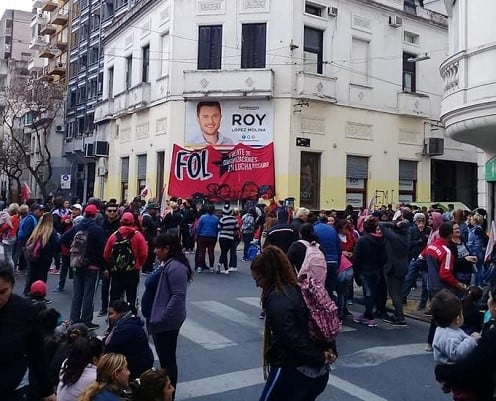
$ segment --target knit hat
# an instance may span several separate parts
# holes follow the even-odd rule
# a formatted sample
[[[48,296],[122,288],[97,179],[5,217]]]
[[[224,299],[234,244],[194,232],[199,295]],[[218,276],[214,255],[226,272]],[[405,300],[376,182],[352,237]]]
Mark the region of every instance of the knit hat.
[[[414,216],[413,221],[426,220],[426,217],[424,213],[423,213],[417,212],[419,213],[415,213]]]
[[[134,217],[132,213],[128,212],[127,212],[123,214],[120,221],[122,225],[130,225],[134,224]]]
[[[36,280],[38,281],[33,282],[30,289],[30,294],[31,296],[44,297],[46,296],[46,283],[40,280]]]
[[[84,212],[87,217],[95,217],[98,212],[98,208],[95,205],[91,204],[89,205],[87,205]]]
[[[150,203],[146,206],[146,210],[155,209],[160,209],[160,206],[156,203]]]
[[[222,213],[225,215],[231,215],[233,212],[231,206],[229,204],[225,204],[222,210]]]

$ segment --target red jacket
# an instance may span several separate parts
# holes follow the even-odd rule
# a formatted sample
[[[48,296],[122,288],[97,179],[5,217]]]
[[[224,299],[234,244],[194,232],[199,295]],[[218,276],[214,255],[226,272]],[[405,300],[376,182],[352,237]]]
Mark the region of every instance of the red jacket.
[[[135,264],[135,270],[139,270],[143,265],[146,262],[148,250],[148,245],[144,237],[135,227],[131,226],[121,226],[118,230],[124,238],[128,237],[130,234],[134,232],[134,235],[131,240],[131,248],[133,252],[136,263]],[[116,235],[114,232],[109,238],[106,243],[104,250],[104,258],[109,264],[112,260],[111,253],[113,246],[116,241]]]
[[[427,247],[421,252],[421,256],[426,259],[428,267],[428,275],[429,285],[432,290],[437,291],[443,288],[456,288],[459,284],[458,280],[456,279],[453,271],[454,263],[454,257],[451,251],[448,247],[448,242],[442,238],[438,238],[433,242],[427,245]]]
[[[0,233],[2,233],[5,238],[8,238],[15,237],[17,233],[19,226],[20,221],[18,215],[12,215],[11,217],[11,221],[12,227],[6,223],[3,224],[0,228]]]

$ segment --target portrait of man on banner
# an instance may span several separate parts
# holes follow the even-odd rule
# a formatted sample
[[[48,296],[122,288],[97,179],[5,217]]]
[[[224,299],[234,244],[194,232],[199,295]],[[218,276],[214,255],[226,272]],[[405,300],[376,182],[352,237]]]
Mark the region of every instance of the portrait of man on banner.
[[[216,101],[202,101],[197,103],[196,111],[196,115],[198,123],[199,131],[193,139],[191,145],[197,146],[218,145],[231,145],[234,143],[230,138],[223,136],[219,130],[221,125],[222,116],[222,112],[220,103]]]
[[[186,102],[185,135],[184,145],[196,148],[205,147],[210,145],[221,148],[239,144],[243,144],[251,146],[265,146],[273,141],[273,105],[270,101],[258,99],[242,100],[227,100],[219,101],[206,98],[197,101]]]
[[[300,171],[300,206],[312,209],[319,209],[318,200],[320,176],[320,153],[301,152]]]

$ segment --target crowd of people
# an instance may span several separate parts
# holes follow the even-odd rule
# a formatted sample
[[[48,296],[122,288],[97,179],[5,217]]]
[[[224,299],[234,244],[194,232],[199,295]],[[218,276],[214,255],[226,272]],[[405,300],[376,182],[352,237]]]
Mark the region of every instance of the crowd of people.
[[[447,289],[472,317],[460,323],[460,313],[434,316],[428,335],[426,350],[432,352],[441,364],[438,375],[445,388],[463,396],[477,394],[455,388],[458,363],[469,360],[474,350],[461,362],[443,356],[437,345],[449,336],[439,334],[444,327],[459,326],[480,346],[492,328],[483,329],[481,336],[482,322],[478,317],[479,288],[492,280],[492,271],[484,261],[487,239],[484,215],[451,209],[447,212],[401,204],[370,211],[363,209],[356,213],[350,205],[343,213],[328,210],[313,214],[306,208],[294,209],[283,202],[249,202],[240,210],[227,203],[219,210],[211,204],[198,207],[190,200],[170,199],[164,212],[156,202],[135,197],[129,205],[92,198],[84,206],[58,198],[42,203],[31,200],[22,205],[12,203],[0,216],[0,230],[5,259],[0,268],[0,371],[6,379],[0,385],[0,394],[7,394],[7,400],[37,399],[52,400],[118,400],[124,397],[140,400],[169,400],[174,398],[178,377],[176,351],[179,332],[186,317],[186,293],[194,272],[228,274],[238,271],[237,249],[241,246],[244,262],[251,262],[252,277],[262,290],[262,311],[260,318],[265,320],[264,357],[268,379],[261,400],[313,400],[324,390],[330,365],[337,357],[336,342],[314,343],[308,331],[308,311],[298,287],[298,276],[310,246],[315,245],[323,254],[323,262],[309,270],[336,304],[340,321],[348,319],[371,328],[378,327],[377,319],[398,327],[407,327],[403,307],[420,277],[423,292],[417,308],[429,316],[453,301],[439,302],[440,295]],[[64,291],[67,279],[74,281],[70,312],[67,321],[50,304],[49,289],[53,296]],[[99,326],[93,320],[95,299],[99,295],[102,307],[97,315],[109,317],[104,338],[100,341],[92,334]],[[347,309],[354,300],[354,283],[363,289],[364,312],[355,316]],[[18,275],[25,275],[24,298],[11,292]],[[148,335],[152,336],[162,369],[153,370],[153,355],[148,342]],[[55,288],[47,289],[48,274],[59,275]],[[138,284],[143,275],[145,289],[138,309]],[[392,301],[393,313],[387,313],[387,297]],[[218,260],[214,251],[217,245],[221,248]],[[491,291],[487,307],[493,307]],[[194,253],[193,264],[187,256]]]

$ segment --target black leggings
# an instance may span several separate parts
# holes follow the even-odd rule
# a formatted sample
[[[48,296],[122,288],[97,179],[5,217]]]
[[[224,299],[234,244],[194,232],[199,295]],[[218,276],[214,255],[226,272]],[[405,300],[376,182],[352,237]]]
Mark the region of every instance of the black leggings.
[[[179,329],[175,330],[167,331],[164,332],[153,334],[153,338],[156,349],[159,359],[161,367],[167,369],[169,377],[173,386],[176,387],[178,377],[178,373],[176,357],[177,339],[178,339]]]

